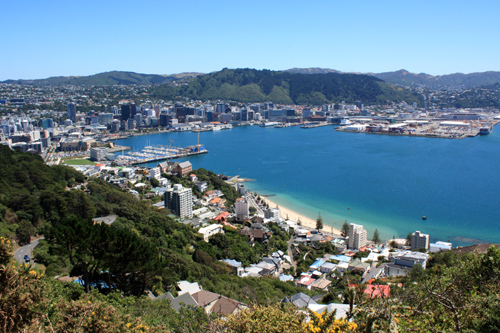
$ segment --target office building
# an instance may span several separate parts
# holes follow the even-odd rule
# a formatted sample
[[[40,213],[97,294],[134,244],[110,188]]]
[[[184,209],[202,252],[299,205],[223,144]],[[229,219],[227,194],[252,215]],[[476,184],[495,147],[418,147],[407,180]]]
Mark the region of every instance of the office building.
[[[165,200],[165,208],[169,209],[173,213],[178,216],[182,219],[187,218],[193,218],[193,207],[192,192],[191,188],[185,188],[180,184],[175,184],[173,188],[171,188],[166,191],[164,196]]]
[[[358,249],[366,245],[367,235],[367,233],[363,226],[351,223],[349,226],[349,238],[348,245],[349,249]]]
[[[129,120],[127,119],[131,118],[131,106],[127,104],[123,105],[121,105],[121,120],[124,121]]]
[[[423,234],[419,231],[417,231],[412,234],[411,239],[411,250],[415,250],[422,249],[428,250],[429,248],[429,235],[427,234]]]
[[[90,159],[93,161],[98,161],[105,160],[108,153],[108,148],[99,147],[97,148],[91,148],[90,151]]]
[[[68,108],[68,119],[72,121],[72,123],[76,123],[76,104],[71,102],[67,104]]]

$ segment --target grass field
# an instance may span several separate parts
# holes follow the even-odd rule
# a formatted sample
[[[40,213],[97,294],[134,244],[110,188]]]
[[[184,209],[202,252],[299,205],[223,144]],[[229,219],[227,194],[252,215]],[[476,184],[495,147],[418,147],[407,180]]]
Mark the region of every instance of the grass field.
[[[62,162],[62,164],[73,165],[95,165],[96,163],[91,161],[87,159],[63,159]]]

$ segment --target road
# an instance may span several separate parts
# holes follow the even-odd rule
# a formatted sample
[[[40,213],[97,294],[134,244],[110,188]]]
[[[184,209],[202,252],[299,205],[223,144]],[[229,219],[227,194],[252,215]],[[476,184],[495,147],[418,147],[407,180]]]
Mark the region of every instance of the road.
[[[26,262],[24,260],[24,256],[27,255],[32,259],[32,252],[35,246],[38,245],[39,240],[44,238],[42,236],[42,238],[35,240],[29,244],[21,247],[14,252],[14,257],[18,262],[22,263]]]
[[[291,247],[294,240],[294,236],[292,235],[288,242],[287,253],[291,260],[291,264],[293,268],[293,275],[297,274],[296,273],[297,267],[293,254]]]
[[[254,193],[248,192],[245,195],[248,201],[250,206],[252,206],[257,209],[257,214],[264,215],[264,212],[261,207],[257,204],[256,199],[253,194]]]

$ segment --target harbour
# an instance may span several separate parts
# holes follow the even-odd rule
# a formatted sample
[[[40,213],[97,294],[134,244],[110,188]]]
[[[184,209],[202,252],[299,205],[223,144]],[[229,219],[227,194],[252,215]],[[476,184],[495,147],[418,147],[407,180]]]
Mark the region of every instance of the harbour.
[[[449,240],[457,245],[468,245],[476,240],[498,242],[500,234],[496,225],[500,211],[498,197],[500,180],[497,176],[500,153],[497,148],[500,144],[500,132],[494,131],[490,134],[462,140],[431,140],[425,137],[381,135],[351,135],[333,130],[329,127],[320,127],[313,131],[301,131],[297,125],[284,130],[254,126],[239,126],[230,131],[218,133],[207,132],[203,134],[203,143],[211,153],[186,157],[195,169],[202,168],[216,172],[256,180],[245,184],[248,189],[262,195],[273,195],[273,201],[315,220],[320,212],[326,224],[339,229],[345,220],[364,225],[370,235],[376,227],[382,238],[405,237],[408,232],[418,230],[431,235],[431,240]],[[187,146],[196,139],[196,133],[186,132],[182,133],[164,133],[120,140],[115,143],[130,146],[137,150],[149,145],[163,144],[170,139],[180,146]],[[145,165],[153,168],[158,164],[153,162]],[[311,177],[311,172],[320,176]]]

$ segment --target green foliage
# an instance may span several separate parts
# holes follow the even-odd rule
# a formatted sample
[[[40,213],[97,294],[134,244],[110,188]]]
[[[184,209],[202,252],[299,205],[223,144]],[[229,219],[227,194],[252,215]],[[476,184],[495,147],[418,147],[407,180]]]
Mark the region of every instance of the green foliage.
[[[188,85],[181,85],[175,88],[165,85],[153,88],[150,95],[158,98],[171,99],[177,96],[182,96],[195,99],[210,100],[215,100],[219,99],[236,101],[245,103],[250,102],[261,102],[270,101],[287,104],[318,105],[328,103],[345,101],[351,103],[361,99],[365,104],[386,104],[392,101],[405,101],[410,104],[415,101],[422,102],[422,97],[405,89],[394,87],[372,76],[362,75],[330,73],[324,74],[296,74],[278,71],[246,69],[226,69],[205,75],[192,80]]]
[[[322,229],[323,229],[323,220],[320,214],[318,212],[318,217],[316,221],[316,230],[318,230],[318,231]]]
[[[349,232],[349,225],[347,221],[345,221],[342,226],[341,230],[341,234],[343,237],[347,237]]]
[[[373,242],[377,244],[378,243],[380,243],[380,239],[378,229],[375,229],[372,239]]]

